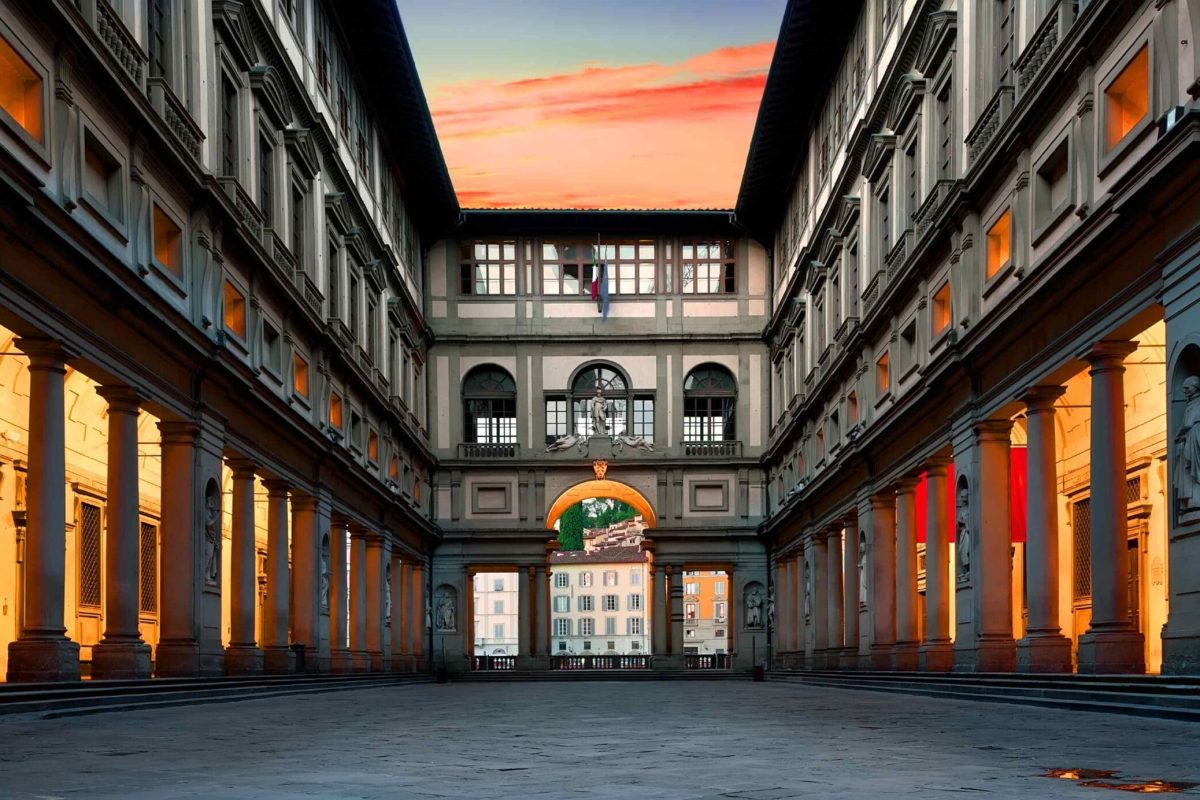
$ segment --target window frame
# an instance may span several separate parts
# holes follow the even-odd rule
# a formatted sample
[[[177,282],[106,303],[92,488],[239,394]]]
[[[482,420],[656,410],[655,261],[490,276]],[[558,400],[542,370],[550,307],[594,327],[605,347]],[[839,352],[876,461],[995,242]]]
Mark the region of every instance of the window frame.
[[[516,381],[506,369],[494,363],[484,363],[473,367],[464,375],[460,388],[463,430],[462,439],[464,443],[477,444],[517,445],[519,437],[518,393]],[[481,439],[478,424],[482,419],[487,421],[485,438]],[[484,378],[500,388],[487,388],[481,384]],[[473,386],[472,381],[480,382],[480,386]]]
[[[694,444],[738,441],[737,405],[739,400],[737,377],[727,366],[716,362],[703,362],[692,367],[686,374],[682,383],[683,403],[681,442]],[[688,388],[689,381],[703,371],[725,375],[730,381],[732,388],[706,387]],[[713,420],[719,418],[713,412],[717,410],[725,412],[720,416],[722,429],[720,439],[713,436]],[[693,419],[700,419],[699,438],[696,437],[694,423],[689,434],[689,422]],[[689,414],[689,405],[694,411],[698,406],[693,404],[702,404],[704,413],[698,417],[695,413]]]
[[[738,277],[738,239],[684,239],[679,242],[677,264],[679,293],[686,296],[738,295],[740,283]],[[701,265],[710,267],[719,266],[719,273],[716,278],[718,287],[715,291],[702,290],[698,288],[700,284],[696,270]],[[687,247],[698,248],[703,245],[711,248],[714,244],[722,248],[728,246],[728,254],[716,257],[699,255],[698,250],[693,249],[691,257],[685,255]],[[685,274],[689,266],[692,267],[692,276],[685,279]],[[713,278],[711,274],[707,279],[708,285],[712,284]]]
[[[1154,128],[1156,117],[1155,98],[1158,79],[1155,72],[1156,50],[1152,36],[1146,31],[1141,34],[1129,45],[1097,84],[1098,115],[1096,133],[1096,144],[1098,152],[1098,175],[1102,178]],[[1144,48],[1146,52],[1147,64],[1147,110],[1143,117],[1128,130],[1123,137],[1111,146],[1106,142],[1109,117],[1109,90],[1116,81],[1133,62]]]
[[[521,249],[518,239],[478,239],[464,240],[459,243],[459,269],[458,294],[463,297],[480,298],[515,298],[520,292],[519,277],[521,262]],[[500,289],[495,292],[490,291],[493,281],[490,271],[492,267],[496,268],[496,284]],[[496,259],[492,259],[489,252],[492,245],[498,248]],[[475,291],[480,285],[481,266],[483,270],[483,292]],[[477,247],[485,247],[483,261],[478,254]],[[512,247],[512,258],[507,258],[508,247]],[[511,291],[505,290],[511,283]]]

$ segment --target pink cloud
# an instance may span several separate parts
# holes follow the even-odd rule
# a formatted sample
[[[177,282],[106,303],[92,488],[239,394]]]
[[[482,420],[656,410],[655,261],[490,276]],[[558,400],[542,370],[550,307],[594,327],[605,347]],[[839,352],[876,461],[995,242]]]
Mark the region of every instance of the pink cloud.
[[[588,64],[574,72],[501,83],[482,80],[435,88],[430,107],[462,205],[469,207],[528,206],[575,207],[729,207],[733,203],[774,44],[767,42],[701,53],[676,64],[645,64],[615,67]]]

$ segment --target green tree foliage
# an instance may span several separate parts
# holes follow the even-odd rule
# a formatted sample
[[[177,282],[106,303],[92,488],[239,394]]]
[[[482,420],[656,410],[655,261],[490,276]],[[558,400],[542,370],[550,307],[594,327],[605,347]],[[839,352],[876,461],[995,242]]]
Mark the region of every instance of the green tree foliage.
[[[568,508],[559,518],[558,542],[562,551],[583,550],[583,532],[585,528],[601,528],[633,518],[638,512],[630,505],[618,500],[600,500],[598,501],[582,501]]]
[[[569,507],[559,518],[559,528],[557,538],[562,551],[576,551],[583,550],[583,540],[582,536],[586,518],[582,502]]]
[[[605,503],[594,504],[593,509],[594,516],[588,522],[587,527],[606,527],[615,523],[631,519],[638,514],[636,510],[628,504],[618,500],[612,500]]]

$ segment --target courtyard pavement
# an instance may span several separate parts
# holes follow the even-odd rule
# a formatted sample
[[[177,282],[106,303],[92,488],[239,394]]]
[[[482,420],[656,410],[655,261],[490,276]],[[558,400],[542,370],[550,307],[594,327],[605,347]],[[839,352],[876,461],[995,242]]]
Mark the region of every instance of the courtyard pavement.
[[[393,798],[621,798],[718,799],[950,797],[984,794],[998,798],[1097,798],[1125,796],[1041,776],[1045,768],[1117,769],[1123,779],[1200,781],[1200,725],[1103,714],[746,681],[742,682],[613,682],[414,685],[61,719],[0,721],[0,797],[7,798]]]

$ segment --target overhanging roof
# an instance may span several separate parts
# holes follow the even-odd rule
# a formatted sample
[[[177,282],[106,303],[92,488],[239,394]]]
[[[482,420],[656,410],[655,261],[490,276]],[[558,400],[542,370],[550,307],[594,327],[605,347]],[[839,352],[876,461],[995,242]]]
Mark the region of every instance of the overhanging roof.
[[[731,210],[607,209],[603,210],[548,209],[476,209],[463,211],[462,221],[457,233],[459,237],[545,234],[570,235],[703,235],[736,237],[744,234],[735,224]]]
[[[784,16],[751,141],[736,206],[738,221],[760,240],[769,241],[784,213],[799,166],[806,153],[808,133],[841,63],[845,46],[861,10],[862,0],[789,0]]]
[[[424,235],[434,237],[442,235],[453,226],[459,212],[458,203],[395,0],[350,0],[330,4],[352,49],[351,54],[370,93],[372,109],[387,151],[401,171],[403,196],[410,214]]]

